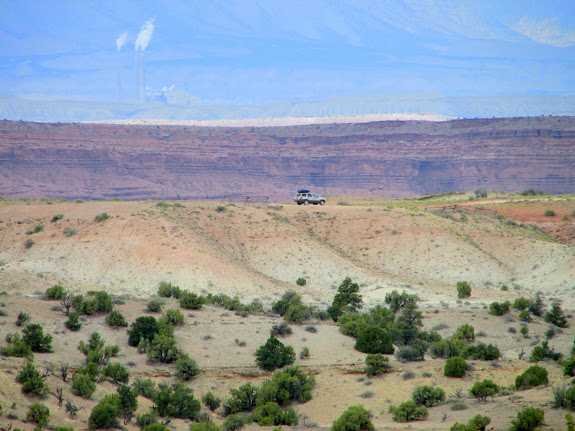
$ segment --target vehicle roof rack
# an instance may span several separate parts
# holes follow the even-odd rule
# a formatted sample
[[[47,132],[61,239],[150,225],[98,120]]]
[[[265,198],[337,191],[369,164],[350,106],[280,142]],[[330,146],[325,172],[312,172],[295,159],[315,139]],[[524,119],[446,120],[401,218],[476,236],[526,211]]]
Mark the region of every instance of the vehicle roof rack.
[[[310,191],[306,189],[300,189],[299,188],[298,193],[310,193]]]

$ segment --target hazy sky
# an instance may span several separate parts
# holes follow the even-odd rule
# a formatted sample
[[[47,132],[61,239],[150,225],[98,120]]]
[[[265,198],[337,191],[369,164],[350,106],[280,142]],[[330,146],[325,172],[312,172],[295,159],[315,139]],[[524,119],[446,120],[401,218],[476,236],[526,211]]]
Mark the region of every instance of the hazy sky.
[[[469,95],[534,94],[575,95],[575,4],[573,0],[288,0],[110,0],[0,0],[0,95],[115,100],[119,73],[123,100],[137,99],[136,48],[145,53],[146,84],[152,92],[173,86],[210,102],[254,103],[317,99],[344,94],[379,94],[442,93],[448,95]]]

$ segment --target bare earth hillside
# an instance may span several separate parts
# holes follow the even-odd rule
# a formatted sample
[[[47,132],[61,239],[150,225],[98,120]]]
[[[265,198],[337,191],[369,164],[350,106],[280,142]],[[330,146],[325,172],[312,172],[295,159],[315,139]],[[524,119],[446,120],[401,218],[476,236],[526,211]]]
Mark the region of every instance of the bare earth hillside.
[[[359,284],[365,309],[384,302],[385,295],[393,290],[418,294],[425,330],[437,329],[443,337],[449,337],[460,324],[473,324],[478,341],[496,344],[503,354],[499,361],[472,361],[473,369],[462,380],[443,377],[444,358],[403,364],[390,355],[391,373],[367,379],[363,371],[365,355],[353,349],[355,339],[341,334],[336,323],[316,320],[292,326],[293,334],[281,340],[299,352],[308,346],[311,356],[295,362],[317,379],[310,402],[293,404],[301,423],[326,428],[349,406],[361,404],[372,411],[376,429],[448,430],[456,421],[462,423],[479,413],[490,416],[495,429],[506,429],[518,410],[528,405],[545,408],[545,424],[540,430],[564,429],[564,411],[551,409],[552,387],[548,386],[504,394],[479,404],[466,391],[477,381],[487,378],[506,386],[513,384],[516,376],[532,364],[526,361],[534,345],[543,340],[550,325],[538,316],[529,325],[529,338],[518,334],[522,324],[515,310],[505,316],[491,316],[486,308],[492,302],[532,296],[540,291],[548,310],[552,301],[560,301],[570,325],[550,340],[550,345],[567,357],[573,344],[575,269],[572,229],[575,219],[575,200],[571,195],[552,199],[514,196],[468,201],[469,194],[400,201],[357,197],[330,198],[325,206],[298,206],[292,203],[243,205],[185,201],[106,202],[8,201],[0,202],[0,293],[0,348],[7,334],[22,331],[15,324],[19,311],[26,311],[53,336],[54,353],[35,354],[34,364],[41,370],[52,366],[55,372],[44,379],[53,391],[62,386],[66,397],[84,408],[72,420],[53,395],[41,400],[25,396],[13,381],[26,360],[7,356],[0,361],[0,403],[4,409],[0,422],[31,430],[33,424],[22,422],[32,402],[41,401],[51,409],[51,424],[86,429],[88,416],[100,398],[117,390],[112,382],[99,383],[90,401],[71,394],[70,381],[63,383],[58,370],[63,361],[77,368],[85,358],[75,347],[97,330],[108,344],[118,344],[121,350],[117,360],[128,365],[132,382],[136,377],[173,382],[174,365],[151,364],[128,343],[125,328],[113,329],[104,323],[105,314],[82,317],[83,327],[77,333],[67,330],[57,301],[43,300],[45,290],[58,283],[76,293],[102,289],[115,297],[115,307],[131,322],[146,313],[146,302],[157,295],[159,282],[167,281],[198,294],[225,294],[239,297],[244,304],[259,299],[267,309],[289,289],[301,293],[304,303],[323,309],[330,305],[339,284],[347,275]],[[249,381],[259,385],[271,376],[254,365],[254,351],[267,340],[271,326],[283,322],[279,316],[267,313],[243,317],[212,305],[198,310],[184,310],[185,324],[174,331],[178,346],[196,360],[203,373],[185,385],[192,388],[197,399],[208,390],[225,399],[229,390]],[[455,412],[448,403],[430,409],[428,420],[405,423],[394,422],[387,409],[409,399],[414,387],[426,384],[442,387],[449,396],[461,389],[469,409]],[[455,203],[496,211],[499,217],[471,210],[436,215],[428,210]],[[554,386],[565,380],[562,367],[553,361],[542,362]],[[458,301],[454,284],[463,279],[472,285],[472,297]],[[149,412],[152,402],[140,396],[138,414]],[[169,425],[177,430],[188,430],[189,423],[175,418]],[[163,297],[164,308],[179,308],[178,300]],[[222,424],[221,409],[209,414],[217,424]],[[299,276],[307,280],[306,286],[295,285]],[[544,210],[554,210],[555,216],[544,216]],[[414,372],[414,378],[405,378],[406,371]],[[136,430],[133,420],[126,428]]]

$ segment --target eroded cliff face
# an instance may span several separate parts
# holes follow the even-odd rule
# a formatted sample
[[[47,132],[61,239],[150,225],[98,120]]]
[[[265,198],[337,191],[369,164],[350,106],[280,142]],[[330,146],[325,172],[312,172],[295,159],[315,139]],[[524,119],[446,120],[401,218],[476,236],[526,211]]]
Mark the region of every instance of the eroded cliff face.
[[[532,187],[550,193],[573,193],[575,189],[575,117],[538,117],[534,118],[460,120],[445,122],[386,122],[278,127],[244,128],[33,123],[0,121],[0,195],[6,198],[41,197],[96,199],[172,199],[178,196],[185,199],[234,193],[269,196],[277,200],[289,200],[297,188],[306,187],[323,194],[369,194],[397,197],[481,188],[514,191]]]

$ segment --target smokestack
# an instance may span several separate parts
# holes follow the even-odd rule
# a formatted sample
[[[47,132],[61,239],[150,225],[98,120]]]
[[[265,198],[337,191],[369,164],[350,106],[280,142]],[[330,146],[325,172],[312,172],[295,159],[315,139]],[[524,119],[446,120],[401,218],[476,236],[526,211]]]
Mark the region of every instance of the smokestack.
[[[128,39],[128,33],[124,32],[116,39],[117,55],[117,101],[119,102],[121,98],[121,67],[120,52],[122,48],[126,43]]]
[[[142,105],[145,101],[145,75],[144,52],[148,46],[152,38],[155,27],[154,26],[154,20],[150,19],[142,26],[135,42],[136,56],[136,61],[139,62],[139,101]]]

